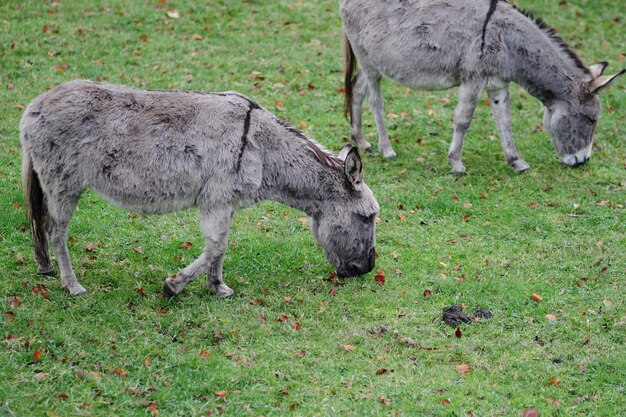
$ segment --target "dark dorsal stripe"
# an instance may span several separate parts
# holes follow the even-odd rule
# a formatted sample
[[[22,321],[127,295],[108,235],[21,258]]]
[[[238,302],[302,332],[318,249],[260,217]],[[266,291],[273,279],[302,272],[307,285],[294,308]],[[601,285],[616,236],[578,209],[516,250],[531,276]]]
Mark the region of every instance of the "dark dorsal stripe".
[[[249,132],[251,115],[252,111],[261,108],[258,104],[248,99],[244,96],[237,94],[237,96],[246,99],[248,102],[248,109],[244,121],[244,126],[242,135],[241,140],[241,146],[238,157],[237,162],[236,169],[238,173],[241,166],[241,162],[243,154],[248,142],[248,138],[247,137]]]
[[[497,3],[497,2],[501,0],[490,0],[490,4],[485,20],[483,24],[481,38],[481,46],[480,50],[482,56],[483,50],[484,52],[485,40],[486,30],[488,23],[496,9]]]

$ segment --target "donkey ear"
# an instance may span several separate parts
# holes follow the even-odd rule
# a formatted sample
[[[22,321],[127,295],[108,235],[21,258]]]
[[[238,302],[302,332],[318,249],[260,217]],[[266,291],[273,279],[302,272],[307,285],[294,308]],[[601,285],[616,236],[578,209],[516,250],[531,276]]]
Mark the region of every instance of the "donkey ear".
[[[354,146],[350,144],[346,144],[341,150],[338,155],[338,159],[345,161],[347,156],[349,152]]]
[[[624,69],[617,74],[610,76],[602,76],[598,77],[591,82],[591,90],[592,94],[597,94],[610,85],[621,76],[626,73],[626,69]]]
[[[594,79],[600,77],[608,65],[608,62],[604,61],[591,65],[589,69]]]
[[[353,189],[356,191],[361,191],[363,181],[362,162],[357,148],[349,145],[342,149],[339,155],[339,159],[344,159],[344,172],[348,181]]]

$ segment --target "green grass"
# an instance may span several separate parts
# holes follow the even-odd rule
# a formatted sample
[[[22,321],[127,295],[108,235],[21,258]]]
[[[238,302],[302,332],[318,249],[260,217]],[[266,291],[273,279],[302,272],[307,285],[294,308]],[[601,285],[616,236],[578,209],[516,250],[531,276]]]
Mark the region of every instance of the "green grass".
[[[542,105],[517,86],[512,87],[514,131],[519,151],[533,169],[514,176],[505,163],[487,105],[480,105],[463,150],[468,176],[452,177],[446,159],[457,91],[415,92],[386,81],[384,92],[387,120],[399,159],[388,162],[376,154],[363,156],[367,181],[381,203],[377,267],[385,272],[386,285],[378,286],[373,273],[334,285],[326,280],[332,270],[296,210],[270,202],[237,213],[224,266],[225,279],[237,292],[231,300],[214,300],[200,279],[171,301],[160,296],[162,281],[199,255],[202,243],[195,210],[163,216],[130,216],[88,191],[82,198],[71,227],[70,251],[78,278],[90,294],[75,299],[62,292],[57,278],[38,277],[22,207],[18,126],[22,107],[48,87],[77,77],[156,89],[235,90],[250,96],[337,152],[349,130],[341,113],[342,59],[337,1],[219,1],[203,2],[111,1],[67,2],[11,1],[0,3],[0,310],[0,416],[57,416],[208,415],[289,415],[520,416],[525,408],[537,408],[543,416],[619,416],[626,411],[625,293],[626,257],[624,80],[602,95],[603,110],[591,163],[575,170],[559,166],[548,135],[540,129]],[[611,74],[624,67],[624,23],[621,2],[572,0],[566,2],[519,0],[517,5],[531,9],[557,28],[588,63],[607,59]],[[443,306],[458,304],[491,309],[493,318],[461,327],[462,338],[440,321]],[[364,117],[367,140],[377,142],[370,112]],[[45,284],[49,300],[32,292],[36,284]],[[177,9],[180,19],[167,17],[166,8]],[[471,366],[466,376],[456,371],[461,363]],[[539,304],[529,299],[535,291],[544,298]],[[180,249],[185,240],[194,243],[189,250]],[[99,243],[90,253],[85,248],[89,242]],[[224,400],[214,393],[226,390]],[[283,112],[274,103],[284,101]]]

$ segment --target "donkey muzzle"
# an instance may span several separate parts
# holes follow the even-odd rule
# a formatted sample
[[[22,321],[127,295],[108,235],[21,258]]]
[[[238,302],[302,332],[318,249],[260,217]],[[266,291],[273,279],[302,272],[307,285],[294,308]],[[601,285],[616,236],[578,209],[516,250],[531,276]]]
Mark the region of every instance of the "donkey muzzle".
[[[561,163],[567,166],[572,167],[576,167],[584,164],[591,158],[586,156],[570,155],[566,155],[566,156],[562,158]]]
[[[337,268],[337,273],[340,278],[349,277],[361,275],[370,272],[374,268],[376,255],[375,247],[372,247],[370,250],[366,259],[348,263],[342,265]]]

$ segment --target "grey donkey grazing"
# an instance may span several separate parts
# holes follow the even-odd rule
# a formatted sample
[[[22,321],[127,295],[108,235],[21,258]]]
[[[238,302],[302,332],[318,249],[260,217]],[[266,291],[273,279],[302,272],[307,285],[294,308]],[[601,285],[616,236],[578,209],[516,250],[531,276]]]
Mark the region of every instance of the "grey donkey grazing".
[[[512,137],[509,95],[509,82],[516,82],[545,105],[544,125],[563,164],[573,166],[583,164],[590,158],[593,134],[600,111],[598,93],[626,71],[610,77],[601,75],[608,63],[604,62],[586,67],[553,30],[524,12],[501,0],[340,0],[340,6],[345,42],[345,66],[346,112],[351,118],[351,137],[361,149],[370,149],[370,145],[363,139],[361,124],[363,99],[369,93],[369,103],[375,119],[379,138],[379,149],[386,158],[395,156],[384,125],[380,84],[382,75],[411,88],[434,90],[460,86],[458,104],[455,111],[453,139],[447,156],[452,166],[451,172],[461,174],[465,172],[461,154],[463,140],[482,90],[487,89],[506,161],[518,173],[530,167],[518,154]],[[355,75],[357,58],[362,70]]]
[[[163,91],[148,91],[84,81],[71,81],[38,96],[25,110],[20,127],[23,152],[23,174],[26,201],[40,274],[54,274],[47,243],[49,234],[59,264],[62,287],[74,295],[86,293],[73,272],[66,242],[71,216],[82,192],[89,187],[114,203],[129,210],[151,213],[164,213],[195,206],[199,208],[201,229],[205,239],[205,247],[199,258],[164,283],[164,292],[175,295],[206,271],[209,285],[217,297],[229,297],[233,292],[222,280],[222,260],[226,250],[230,225],[235,210],[268,199],[284,203],[307,213],[311,218],[311,230],[340,276],[353,276],[371,271],[375,261],[375,216],[379,209],[376,199],[363,180],[362,165],[357,149],[349,145],[335,158],[310,139],[246,97],[236,93],[210,93]]]

